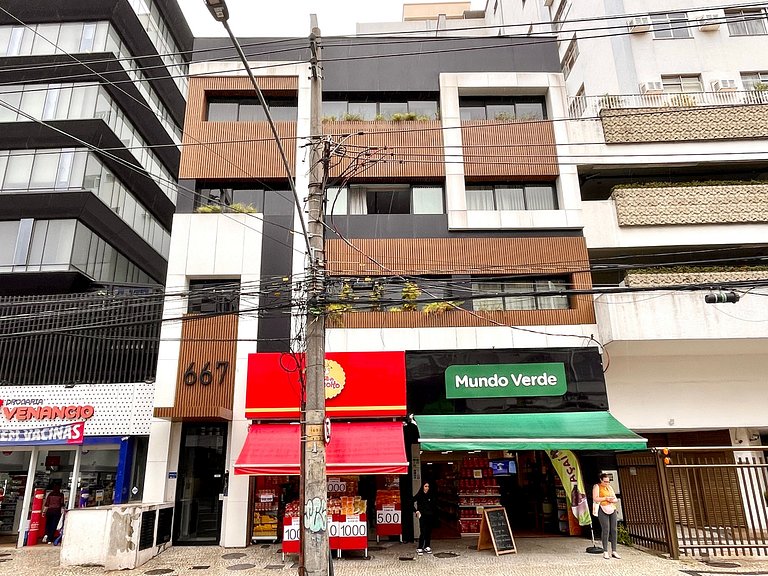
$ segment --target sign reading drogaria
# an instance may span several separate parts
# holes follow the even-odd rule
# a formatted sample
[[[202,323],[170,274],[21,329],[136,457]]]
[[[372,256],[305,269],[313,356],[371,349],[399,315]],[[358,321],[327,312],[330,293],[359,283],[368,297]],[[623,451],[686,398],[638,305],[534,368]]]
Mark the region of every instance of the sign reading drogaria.
[[[561,363],[454,365],[445,370],[446,395],[447,399],[533,396],[560,396],[566,393],[567,387],[564,364]]]

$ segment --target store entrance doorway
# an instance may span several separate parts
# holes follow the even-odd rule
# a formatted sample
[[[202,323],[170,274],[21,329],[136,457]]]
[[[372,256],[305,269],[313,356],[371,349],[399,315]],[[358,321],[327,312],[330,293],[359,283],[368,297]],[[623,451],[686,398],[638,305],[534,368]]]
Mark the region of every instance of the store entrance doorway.
[[[227,423],[184,423],[182,430],[181,452],[179,458],[179,464],[176,499],[176,510],[174,516],[174,544],[181,545],[219,544],[222,515],[222,502],[220,498],[225,489]]]
[[[437,486],[438,524],[433,532],[433,538],[453,538],[478,535],[483,507],[500,505],[506,509],[515,537],[557,535],[567,535],[569,531],[568,514],[565,492],[546,451],[492,452],[478,450],[465,452],[422,452],[422,481]]]

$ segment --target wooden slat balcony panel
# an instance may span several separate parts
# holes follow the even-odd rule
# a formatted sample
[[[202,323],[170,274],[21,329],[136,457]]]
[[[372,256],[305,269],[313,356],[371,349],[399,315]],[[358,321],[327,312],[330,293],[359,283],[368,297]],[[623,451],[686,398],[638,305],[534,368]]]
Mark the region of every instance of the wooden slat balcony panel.
[[[328,327],[352,329],[367,328],[407,328],[452,327],[515,326],[592,324],[595,322],[593,309],[590,305],[564,310],[525,310],[503,311],[484,311],[470,312],[462,310],[454,310],[431,314],[416,311],[388,312],[351,312],[342,314],[337,318],[329,318]]]
[[[553,126],[551,121],[508,123],[490,123],[486,121],[462,121],[462,136],[465,177],[489,177],[495,178],[512,177],[521,180],[550,180],[559,175]]]
[[[184,179],[237,179],[260,178],[286,178],[285,170],[279,155],[277,146],[267,122],[202,122],[185,126],[179,178]],[[275,122],[278,133],[283,141],[286,156],[293,175],[295,163],[296,122]]]
[[[419,178],[428,179],[443,178],[445,174],[443,150],[442,125],[440,121],[405,121],[401,122],[381,121],[368,122],[346,121],[330,121],[323,124],[324,134],[334,135],[336,141],[342,142],[346,149],[346,156],[336,165],[331,168],[331,176],[336,177],[346,171],[360,151],[371,148],[370,155],[361,156],[357,161],[369,163],[365,169],[356,173],[359,178],[371,178],[406,179]],[[428,154],[429,156],[413,156],[417,154]]]
[[[355,248],[340,240],[333,239],[326,241],[327,269],[331,275],[389,275],[393,273],[409,275],[440,274],[518,274],[541,275],[576,272],[590,269],[584,237],[534,237],[530,238],[438,238],[416,239],[355,239],[350,241]],[[375,264],[366,255],[382,265]]]
[[[216,93],[237,96],[256,96],[248,78],[239,76],[195,77],[190,79],[185,120],[179,178],[204,179],[286,178],[285,171],[267,122],[206,122],[206,93]],[[298,85],[297,77],[257,76],[260,87],[267,95],[271,92],[296,92]],[[278,133],[284,141],[284,147],[291,170],[295,165],[295,150],[296,122],[275,122]]]
[[[182,332],[177,375],[175,400],[173,408],[165,408],[155,412],[160,417],[176,420],[181,420],[199,417],[213,417],[217,414],[231,414],[233,404],[238,322],[238,314],[227,314],[208,317],[188,314],[182,321]],[[190,386],[184,382],[184,373],[194,361],[194,372],[199,375],[207,362],[213,376],[212,383],[205,385],[198,381]],[[217,366],[217,362],[228,362],[229,366],[222,382],[220,384],[220,372]]]

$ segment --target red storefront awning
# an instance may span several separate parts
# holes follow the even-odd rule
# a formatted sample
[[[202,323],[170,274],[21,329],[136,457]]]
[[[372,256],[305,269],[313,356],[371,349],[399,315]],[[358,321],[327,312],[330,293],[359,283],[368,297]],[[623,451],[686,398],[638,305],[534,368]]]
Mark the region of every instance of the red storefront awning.
[[[408,470],[404,444],[402,423],[396,422],[367,422],[337,423],[333,422],[331,440],[326,449],[327,475],[391,474],[406,474]],[[300,456],[300,426],[296,424],[275,423],[271,424],[254,424],[250,426],[246,441],[235,465],[235,474],[260,475],[298,475]]]

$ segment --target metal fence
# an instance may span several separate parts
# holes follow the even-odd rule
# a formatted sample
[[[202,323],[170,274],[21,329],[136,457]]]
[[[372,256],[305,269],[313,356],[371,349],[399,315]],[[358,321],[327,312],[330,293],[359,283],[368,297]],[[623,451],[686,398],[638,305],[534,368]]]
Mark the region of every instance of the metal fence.
[[[658,551],[665,552],[676,558],[680,555],[705,556],[732,556],[737,555],[768,556],[768,466],[764,452],[768,447],[749,447],[749,451],[733,447],[656,449],[649,452],[626,454],[618,456],[626,525],[633,543]]]
[[[605,95],[601,96],[578,96],[569,98],[568,112],[570,118],[594,118],[600,115],[601,110],[608,109],[682,108],[695,107],[726,106],[760,104],[768,104],[768,90],[751,90],[749,91],[734,91],[679,93]]]
[[[140,296],[110,294],[72,294],[48,296],[0,297],[0,384],[17,385],[138,382],[154,378],[156,369],[163,301],[160,293]]]

